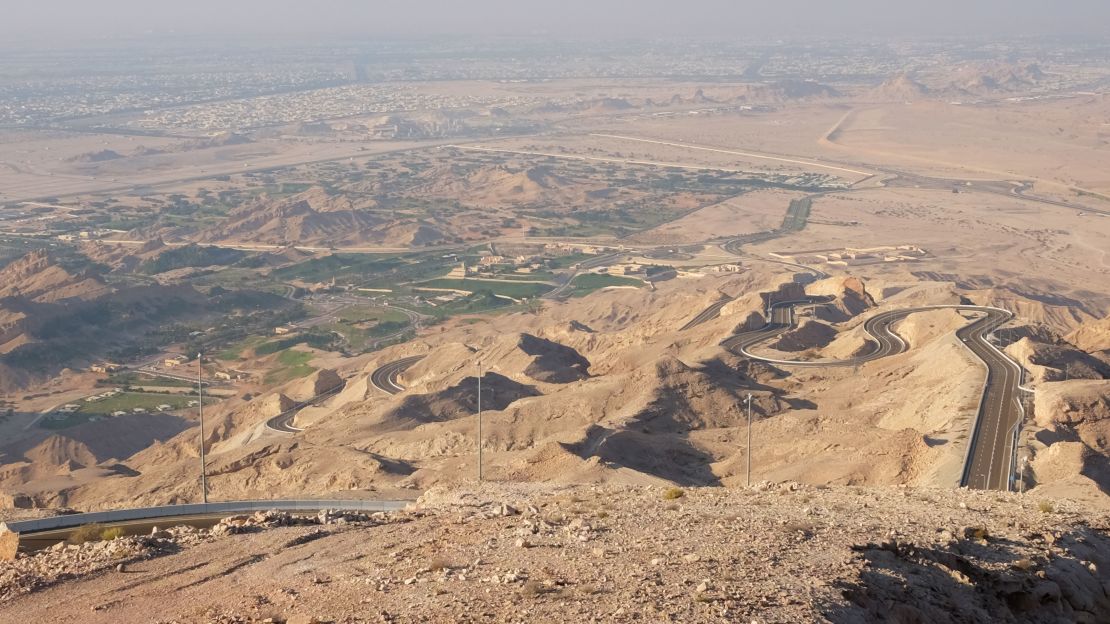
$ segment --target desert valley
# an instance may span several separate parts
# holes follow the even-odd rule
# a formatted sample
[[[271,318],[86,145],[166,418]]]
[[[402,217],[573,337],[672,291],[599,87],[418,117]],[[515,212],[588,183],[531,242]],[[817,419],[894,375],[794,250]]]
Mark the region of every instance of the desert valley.
[[[528,47],[511,61],[480,45],[462,62],[435,48],[414,48],[424,75],[408,75],[376,47],[337,64],[310,48],[288,65],[260,61],[217,69],[239,78],[218,92],[172,87],[208,66],[197,59],[139,88],[107,85],[83,98],[46,96],[8,72],[0,86],[0,520],[25,521],[69,513],[217,501],[296,499],[422,501],[408,520],[429,540],[444,539],[431,517],[509,499],[514,510],[480,517],[483,532],[523,510],[591,504],[551,496],[612,496],[614,531],[625,531],[638,497],[672,492],[699,515],[731,498],[792,492],[789,517],[842,512],[851,491],[876,492],[876,505],[921,523],[942,521],[888,498],[899,489],[967,508],[998,504],[1017,534],[1053,514],[1020,515],[1047,505],[1068,522],[1110,513],[1110,77],[1105,48],[947,47],[939,42],[891,52],[844,46],[816,58],[776,45],[649,53],[632,47],[574,57]],[[760,608],[720,601],[671,613],[685,622],[759,618]],[[1065,595],[1062,620],[1102,621],[1105,593],[1090,606]],[[49,609],[28,583],[5,594],[0,571],[0,604]],[[784,606],[770,621],[847,616]],[[854,594],[832,592],[861,617],[880,608]],[[29,54],[62,93],[70,78]],[[952,605],[917,604],[923,622]],[[600,536],[600,557],[623,549]],[[563,585],[532,588],[544,600]]]

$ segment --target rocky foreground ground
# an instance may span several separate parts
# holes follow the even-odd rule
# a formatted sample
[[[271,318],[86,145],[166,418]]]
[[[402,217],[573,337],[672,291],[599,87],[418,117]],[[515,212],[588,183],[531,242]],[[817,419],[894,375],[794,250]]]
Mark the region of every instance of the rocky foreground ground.
[[[392,515],[346,516],[331,514],[300,520],[276,512],[228,519],[212,530],[165,529],[151,535],[53,549],[0,564],[0,622],[872,622],[1110,622],[1110,517],[1065,501],[1047,501],[1014,494],[898,488],[876,489],[765,484],[747,489],[687,489],[489,485],[472,489],[430,491],[408,510]]]

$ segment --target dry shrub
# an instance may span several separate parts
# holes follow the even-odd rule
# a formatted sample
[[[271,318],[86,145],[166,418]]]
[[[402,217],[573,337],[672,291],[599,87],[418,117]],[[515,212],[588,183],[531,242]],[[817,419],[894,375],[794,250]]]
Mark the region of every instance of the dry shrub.
[[[122,527],[113,527],[102,530],[99,536],[100,540],[105,541],[110,541],[118,539],[124,536],[124,531]]]
[[[663,496],[663,500],[673,500],[684,497],[685,493],[681,488],[673,487],[664,491]]]
[[[453,562],[443,557],[438,557],[433,559],[429,565],[429,569],[434,572],[445,570],[450,570],[454,568]]]
[[[95,523],[80,526],[72,532],[66,541],[69,544],[79,545],[90,542],[99,541],[102,533],[106,531],[102,524]]]
[[[521,588],[521,594],[526,597],[535,598],[548,591],[543,584],[536,580],[527,580]]]

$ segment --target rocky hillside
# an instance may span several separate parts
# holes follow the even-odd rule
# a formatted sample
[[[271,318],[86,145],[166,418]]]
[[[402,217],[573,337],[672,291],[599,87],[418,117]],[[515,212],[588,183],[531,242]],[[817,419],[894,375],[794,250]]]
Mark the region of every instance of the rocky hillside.
[[[1110,611],[1110,517],[1089,512],[1072,503],[1013,494],[908,488],[811,487],[790,483],[735,489],[522,486],[498,483],[475,489],[433,490],[403,513],[367,517],[324,514],[300,522],[277,512],[227,519],[210,532],[176,529],[111,542],[59,547],[0,565],[0,620],[41,622],[519,622],[523,621],[622,622],[1101,622]]]
[[[73,298],[80,299],[90,299],[106,294],[112,290],[98,278],[88,274],[74,274],[62,267],[48,252],[42,250],[32,252],[0,269],[0,299],[19,297],[39,303],[53,303]]]
[[[209,416],[210,488],[217,499],[286,495],[346,496],[348,490],[417,491],[467,479],[477,450],[477,358],[482,364],[484,457],[489,478],[530,482],[707,485],[739,485],[745,480],[746,396],[752,394],[753,467],[760,478],[832,485],[915,485],[949,487],[958,484],[969,429],[982,391],[982,367],[952,334],[968,320],[949,310],[915,315],[898,325],[911,350],[861,366],[786,370],[746,360],[722,348],[720,342],[735,332],[760,326],[766,301],[800,297],[800,284],[756,270],[707,283],[676,279],[651,290],[602,292],[580,299],[547,303],[543,314],[510,313],[489,321],[446,323],[405,344],[330,364],[343,391],[296,416],[298,434],[277,434],[264,423],[290,401],[312,396],[301,379],[252,397],[226,401]],[[195,500],[196,429],[192,427],[149,449],[116,457],[129,468],[83,483],[31,472],[9,472],[3,485],[43,503],[62,503],[83,509]],[[864,283],[837,277],[810,285],[807,292],[835,297],[803,321],[829,335],[812,337],[804,330],[786,337],[799,343],[787,357],[847,358],[864,346],[862,325],[878,308]],[[958,302],[950,287],[931,283],[885,288],[884,307]],[[416,355],[425,356],[398,378],[405,391],[392,396],[373,386],[372,373],[385,364]],[[720,316],[689,329],[681,329],[694,314],[720,299],[721,291],[744,293],[721,309]],[[63,472],[66,459],[89,469],[100,466],[84,455],[64,455],[52,465]]]

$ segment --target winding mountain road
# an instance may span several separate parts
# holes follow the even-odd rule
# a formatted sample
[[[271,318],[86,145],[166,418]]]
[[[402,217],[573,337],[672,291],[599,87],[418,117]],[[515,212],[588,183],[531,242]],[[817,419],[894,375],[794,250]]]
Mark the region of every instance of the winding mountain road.
[[[399,376],[414,365],[425,358],[425,355],[416,355],[389,362],[381,366],[371,373],[370,380],[373,386],[386,393],[395,395],[405,390],[404,386],[399,383]]]
[[[835,367],[854,366],[907,351],[908,345],[893,329],[894,325],[912,314],[941,309],[983,314],[956,332],[956,336],[986,367],[986,378],[977,416],[974,423],[960,485],[978,489],[1006,490],[1010,488],[1013,471],[1013,433],[1024,419],[1024,409],[1018,396],[1022,372],[1019,366],[990,342],[990,336],[993,331],[1013,318],[1013,313],[999,308],[969,305],[936,305],[886,311],[874,315],[865,321],[864,328],[871,346],[868,350],[854,357],[835,360],[790,360],[766,357],[752,352],[753,348],[783,334],[797,326],[795,309],[797,305],[817,303],[817,298],[809,297],[801,300],[778,302],[771,306],[771,319],[763,327],[730,337],[720,344],[728,350],[753,360],[781,366],[802,367]]]
[[[297,414],[304,408],[318,403],[338,393],[347,386],[345,383],[339,385],[332,389],[322,393],[306,401],[296,403],[293,407],[271,418],[266,421],[266,427],[273,431],[281,433],[294,434],[302,431],[304,429],[293,426],[293,422]]]

